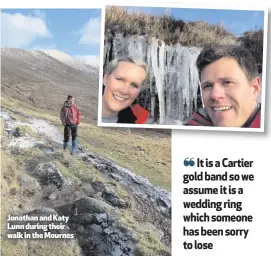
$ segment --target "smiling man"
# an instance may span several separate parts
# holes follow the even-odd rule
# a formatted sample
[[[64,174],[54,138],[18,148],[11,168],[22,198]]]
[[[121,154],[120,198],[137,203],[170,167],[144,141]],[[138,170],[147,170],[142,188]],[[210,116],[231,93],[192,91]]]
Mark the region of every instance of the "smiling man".
[[[260,128],[261,110],[261,106],[257,101],[261,88],[261,84],[257,69],[256,62],[250,52],[239,46],[213,46],[215,47],[204,48],[199,55],[196,63],[199,73],[201,85],[201,94],[204,107],[197,110],[186,124],[192,126],[208,126],[231,127],[241,127]]]
[[[146,64],[142,61],[133,59],[129,57],[125,57],[127,58],[122,58],[113,60],[108,66],[103,80],[104,89],[102,101],[102,122],[107,123],[138,123],[136,124],[144,123],[148,120],[149,112],[137,104],[132,106],[132,104],[139,94],[147,75],[147,68]]]

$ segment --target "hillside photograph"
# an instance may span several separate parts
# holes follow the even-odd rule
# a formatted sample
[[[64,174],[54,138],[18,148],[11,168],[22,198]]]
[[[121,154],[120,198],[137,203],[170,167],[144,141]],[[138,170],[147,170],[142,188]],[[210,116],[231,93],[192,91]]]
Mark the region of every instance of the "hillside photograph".
[[[1,15],[1,159],[1,255],[6,256],[54,255],[59,256],[77,255],[82,256],[115,256],[132,255],[166,256],[171,255],[171,134],[169,130],[114,128],[97,127],[98,107],[100,52],[101,9],[1,9]]]
[[[104,71],[112,60],[129,56],[144,61],[148,67],[148,78],[139,95],[134,103],[139,104],[150,113],[147,124],[183,126],[197,108],[202,107],[200,92],[198,72],[196,66],[196,60],[202,48],[217,45],[239,45],[249,50],[257,62],[259,74],[262,75],[264,42],[264,28],[268,25],[264,23],[264,11],[256,10],[199,9],[191,8],[112,6],[105,6],[104,29],[103,68]]]

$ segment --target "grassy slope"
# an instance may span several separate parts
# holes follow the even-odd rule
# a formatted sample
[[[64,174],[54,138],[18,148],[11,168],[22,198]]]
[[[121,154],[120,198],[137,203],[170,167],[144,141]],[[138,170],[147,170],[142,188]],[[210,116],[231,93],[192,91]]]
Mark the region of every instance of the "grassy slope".
[[[126,130],[110,129],[103,129],[91,124],[82,123],[80,127],[80,142],[83,146],[112,159],[119,163],[129,167],[135,172],[149,178],[155,184],[170,189],[170,174],[171,170],[170,163],[171,159],[170,148],[170,138],[163,138],[160,140],[154,140],[140,134],[130,133]],[[7,215],[12,213],[17,214],[25,212],[25,209],[20,209],[19,205],[31,205],[35,200],[35,196],[27,195],[22,190],[19,184],[19,179],[20,175],[25,174],[25,167],[31,159],[44,159],[46,161],[42,151],[37,148],[33,148],[25,150],[15,158],[6,148],[5,143],[5,138],[3,135],[3,147],[1,151],[2,158],[1,163],[1,184],[2,192],[1,199],[5,201],[1,209],[1,235],[4,236],[6,225],[6,221]],[[138,224],[134,217],[136,209],[132,198],[132,207],[127,209],[118,209],[120,221],[136,235],[138,244],[137,255],[144,255],[155,256],[158,252],[171,250],[161,243],[155,227],[150,223],[142,223]],[[2,240],[2,249],[3,255],[9,256],[14,255],[20,251],[20,255],[39,255],[43,256],[50,255],[80,255],[80,248],[76,243],[72,243],[67,246],[64,242],[48,240],[40,242],[36,241],[24,241]],[[77,185],[83,182],[98,180],[105,182],[100,174],[95,168],[85,164],[82,160],[66,153],[64,158],[53,160],[64,176],[68,177]],[[2,106],[13,111],[17,111],[16,118],[23,122],[25,118],[20,114],[23,113],[30,116],[47,120],[61,128],[59,124],[58,116],[48,112],[28,106],[19,101],[11,100],[4,97],[2,100]],[[120,185],[116,183],[116,191],[120,197],[124,197],[128,196],[127,191],[123,190]],[[37,139],[39,135],[26,129],[21,129]],[[67,168],[62,161],[68,161],[72,162],[71,167]],[[3,134],[3,123],[1,120],[1,137]],[[63,153],[61,149],[55,149],[59,154]]]
[[[113,160],[121,166],[129,168],[134,172],[149,179],[152,184],[171,190],[171,140],[170,136],[164,136],[160,138],[155,138],[147,136],[139,131],[135,132],[131,129],[121,129],[107,128],[97,127],[96,125],[82,122],[79,128],[78,136],[79,142],[83,147],[88,148],[95,152]],[[2,98],[2,106],[13,111],[19,111],[33,117],[45,119],[62,129],[59,119],[59,113],[50,113],[40,109],[36,109],[32,106],[28,106],[19,101],[11,100],[7,98]]]
[[[26,163],[29,159],[41,156],[41,151],[38,149],[31,149],[26,151],[24,155],[17,158],[15,158],[6,149],[4,133],[4,124],[1,119],[1,236],[3,239],[6,229],[6,221],[8,214],[23,214],[23,210],[20,207],[20,205],[27,205],[33,197],[26,195],[19,185],[19,177],[25,173],[24,168]],[[39,241],[11,240],[1,239],[1,253],[6,256],[10,256],[19,255],[23,256],[36,255],[45,256],[49,255],[68,256],[79,256],[81,251],[80,247],[76,243],[70,242],[68,247],[66,242],[53,240],[43,240],[41,244]]]

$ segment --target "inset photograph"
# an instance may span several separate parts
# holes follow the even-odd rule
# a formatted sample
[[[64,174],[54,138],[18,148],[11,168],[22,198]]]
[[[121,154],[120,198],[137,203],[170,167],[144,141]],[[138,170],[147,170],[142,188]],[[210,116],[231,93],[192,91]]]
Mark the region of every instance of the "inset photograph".
[[[102,126],[183,129],[239,130],[252,131],[264,131],[264,102],[266,61],[263,56],[266,51],[267,37],[267,10],[206,9],[161,7],[105,6],[102,16],[103,63],[100,67],[100,80],[98,125]]]
[[[171,256],[171,131],[165,130],[97,127],[98,105],[101,17],[101,9],[1,9],[1,106],[0,113],[1,135],[1,254],[7,256],[19,255],[24,256],[123,256],[146,255]],[[145,71],[140,68],[135,78],[138,86],[145,78]],[[106,80],[111,81],[109,75]]]

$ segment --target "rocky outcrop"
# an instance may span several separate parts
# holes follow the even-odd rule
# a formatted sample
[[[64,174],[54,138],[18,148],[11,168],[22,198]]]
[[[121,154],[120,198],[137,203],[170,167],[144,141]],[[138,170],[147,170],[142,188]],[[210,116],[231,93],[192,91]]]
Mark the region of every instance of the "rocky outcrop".
[[[81,199],[74,202],[74,203],[57,208],[57,211],[62,214],[70,217],[69,222],[69,226],[71,230],[75,231],[76,236],[83,251],[84,255],[115,256],[131,256],[135,255],[136,242],[132,232],[120,224],[118,216],[113,207],[100,200],[93,198],[81,198]]]
[[[131,206],[130,202],[128,201],[126,201],[118,196],[116,192],[112,188],[106,187],[102,194],[102,197],[112,205],[116,207],[123,208],[127,208]]]
[[[152,207],[163,214],[166,218],[171,218],[171,194],[167,191],[163,189],[158,187],[154,187],[148,180],[135,174],[129,170],[118,165],[109,160],[88,151],[89,152],[80,152],[79,155],[85,162],[93,164],[96,168],[102,172],[110,177],[118,177],[119,183],[134,195],[135,195],[139,198],[147,199],[151,203]],[[105,185],[97,183],[93,186],[98,186],[100,190],[106,198]],[[115,196],[111,196],[112,199]]]
[[[55,164],[51,162],[47,163],[44,163],[38,164],[36,168],[33,170],[33,174],[39,178],[41,183],[41,184],[46,185],[52,184],[56,186],[57,188],[61,188],[62,187],[64,183],[69,183],[69,181],[63,177],[63,176],[60,171],[56,168]]]

